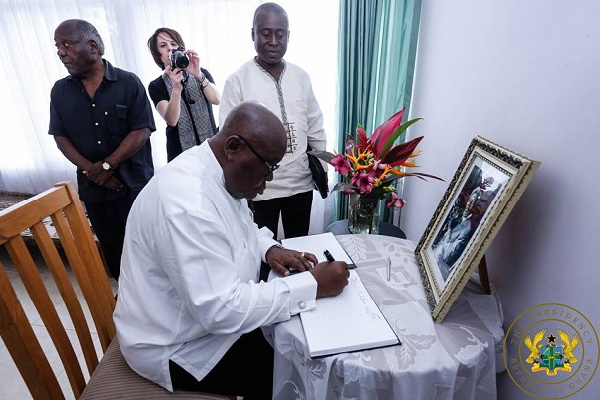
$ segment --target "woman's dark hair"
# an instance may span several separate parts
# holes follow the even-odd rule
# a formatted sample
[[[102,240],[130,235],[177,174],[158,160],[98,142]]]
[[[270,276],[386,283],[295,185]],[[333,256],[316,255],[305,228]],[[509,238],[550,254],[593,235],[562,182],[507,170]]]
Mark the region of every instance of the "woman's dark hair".
[[[157,46],[157,39],[159,34],[164,33],[171,37],[177,43],[185,48],[185,44],[180,34],[176,31],[172,29],[163,27],[162,28],[158,28],[148,40],[147,44],[153,58],[155,62],[162,71],[165,67],[162,62],[160,53]]]

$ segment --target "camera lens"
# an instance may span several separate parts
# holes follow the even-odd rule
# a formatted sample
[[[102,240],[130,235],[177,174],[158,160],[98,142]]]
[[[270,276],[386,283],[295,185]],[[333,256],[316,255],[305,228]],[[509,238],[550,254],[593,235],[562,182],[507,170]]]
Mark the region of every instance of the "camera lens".
[[[186,68],[189,64],[189,60],[187,56],[185,54],[181,53],[176,56],[175,61],[176,66],[183,69],[184,68]]]
[[[175,50],[171,50],[170,54],[170,58],[172,65],[172,69],[178,68],[177,67],[182,69],[187,67],[189,64],[189,59],[183,52],[183,47],[181,47]]]

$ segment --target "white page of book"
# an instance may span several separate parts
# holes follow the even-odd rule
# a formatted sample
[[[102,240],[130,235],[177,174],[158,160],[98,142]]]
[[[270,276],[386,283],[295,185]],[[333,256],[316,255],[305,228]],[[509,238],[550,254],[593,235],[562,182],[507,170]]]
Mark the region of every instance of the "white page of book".
[[[318,299],[316,309],[300,313],[302,323],[309,349],[310,356],[315,357],[398,344],[399,340],[379,309],[368,293],[356,271],[351,269],[348,285],[339,296]]]
[[[318,234],[306,236],[287,239],[283,239],[281,242],[284,247],[291,249],[313,253],[317,258],[319,262],[327,261],[324,255],[324,250],[329,250],[329,251],[336,261],[344,261],[348,264],[349,268],[354,268],[355,264],[351,259],[332,233],[328,232],[329,233]]]

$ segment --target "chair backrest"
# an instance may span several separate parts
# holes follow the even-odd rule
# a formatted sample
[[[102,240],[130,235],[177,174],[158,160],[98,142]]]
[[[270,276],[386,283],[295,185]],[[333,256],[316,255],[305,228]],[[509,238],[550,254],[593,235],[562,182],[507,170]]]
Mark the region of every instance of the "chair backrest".
[[[89,330],[97,332],[102,351],[106,350],[115,334],[115,326],[112,318],[115,302],[110,284],[82,204],[72,183],[66,181],[32,198],[0,211],[0,246],[5,247],[20,279],[45,326],[63,365],[74,395],[77,399],[87,384],[77,354],[82,351],[89,377],[98,364],[98,356]],[[18,297],[9,276],[15,274],[0,262],[0,334],[33,397],[37,399],[61,399],[65,398],[54,372],[24,310],[22,296]],[[62,298],[70,317],[60,317],[53,302],[56,298],[54,284]],[[37,246],[28,246],[21,233],[30,230]],[[48,221],[49,216],[59,241],[53,239],[44,220]],[[50,294],[42,275],[51,272]],[[74,328],[79,341],[71,342],[67,333]],[[38,269],[34,260],[42,255],[45,266]],[[80,302],[76,290],[81,290],[85,301]],[[86,315],[91,315],[93,325],[86,319]]]

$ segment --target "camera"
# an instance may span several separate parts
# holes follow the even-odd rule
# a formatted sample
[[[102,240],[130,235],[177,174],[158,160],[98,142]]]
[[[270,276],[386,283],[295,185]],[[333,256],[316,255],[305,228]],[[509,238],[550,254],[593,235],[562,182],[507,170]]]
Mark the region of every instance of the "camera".
[[[189,58],[185,55],[183,51],[186,50],[181,46],[176,49],[170,50],[169,54],[169,58],[171,61],[171,69],[179,68],[184,69],[189,65]]]

